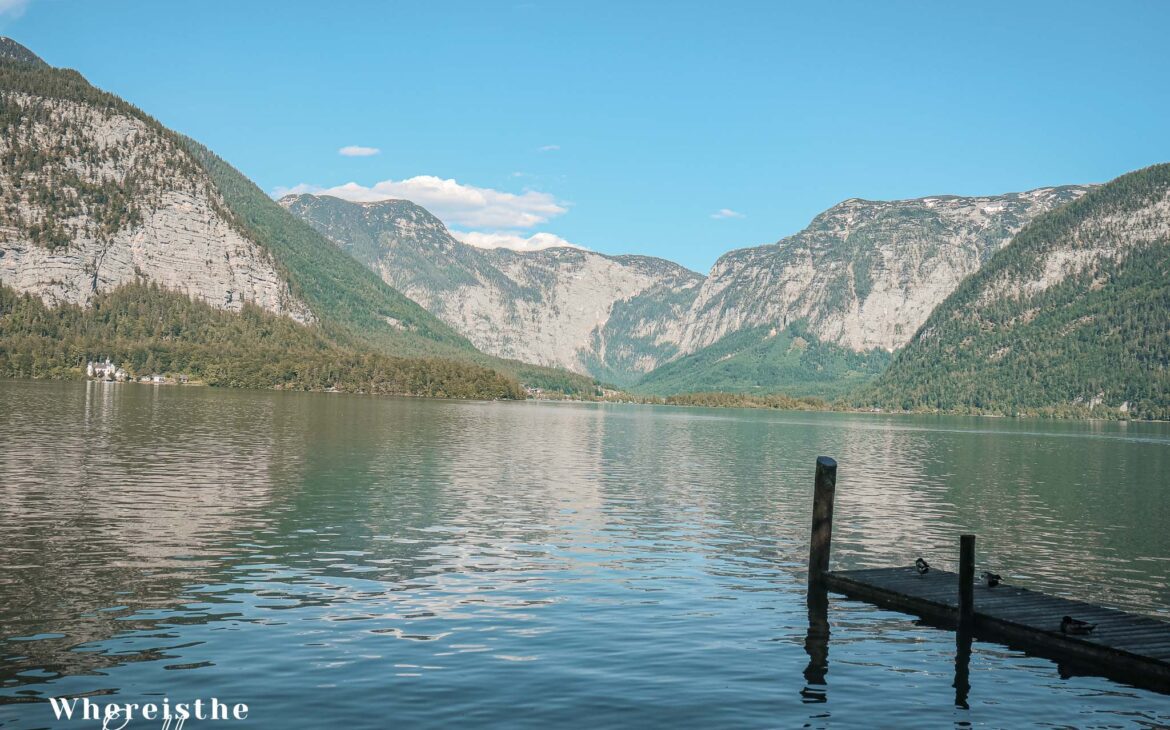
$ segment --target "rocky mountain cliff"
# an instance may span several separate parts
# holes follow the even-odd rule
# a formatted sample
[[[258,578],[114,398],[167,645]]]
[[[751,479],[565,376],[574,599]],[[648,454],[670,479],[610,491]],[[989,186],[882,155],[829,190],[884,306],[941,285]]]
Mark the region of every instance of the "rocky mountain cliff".
[[[761,325],[783,328],[797,320],[806,320],[810,332],[820,340],[860,352],[878,348],[890,351],[905,344],[938,304],[1029,221],[1086,193],[1085,186],[1064,186],[1003,195],[975,197],[941,196],[895,201],[846,200],[817,216],[807,228],[772,245],[733,251],[717,260],[685,320],[680,346],[682,353],[695,352],[738,330]]]
[[[247,304],[320,327],[325,336],[340,345],[392,355],[452,357],[518,372],[516,367],[484,355],[450,327],[388,285],[309,226],[290,215],[240,173],[201,145],[168,129],[124,100],[92,86],[76,71],[50,67],[21,45],[7,38],[0,46],[0,271],[0,285],[37,296],[49,305],[88,304],[98,294],[131,284],[157,287],[230,312],[242,312]]]
[[[11,39],[0,39],[0,298],[0,327],[8,339],[0,343],[0,372],[27,377],[68,377],[87,356],[110,355],[132,368],[165,362],[219,383],[307,387],[332,382],[351,388],[394,392],[497,395],[519,391],[514,379],[501,391],[497,373],[537,386],[572,393],[593,392],[593,380],[577,374],[494,357],[478,351],[468,340],[312,228],[280,207],[242,174],[196,141],[175,133],[124,100],[90,85],[77,71],[50,67]],[[195,320],[214,322],[224,336],[212,344],[190,327]],[[93,339],[106,332],[115,313],[134,325],[111,341]],[[114,301],[127,312],[95,312]],[[272,323],[287,317],[292,328]]]
[[[246,301],[306,323],[314,318],[309,306],[291,291],[271,255],[235,227],[215,186],[175,136],[130,106],[89,87],[76,73],[51,69],[29,51],[5,38],[0,55],[0,283],[40,296],[47,303],[86,303],[97,293],[133,281],[148,280],[224,309],[239,311]]]
[[[834,394],[873,377],[890,358],[873,354],[877,349],[888,353],[905,344],[938,303],[1034,217],[1081,197],[1088,187],[1068,186],[995,196],[971,197],[942,196],[900,201],[848,200],[819,215],[806,229],[773,245],[732,251],[720,259],[706,278],[660,259],[608,256],[572,249],[521,252],[478,249],[458,242],[437,218],[407,200],[355,204],[326,196],[288,196],[279,202],[485,350],[498,355],[563,366],[614,383],[657,394],[704,389]],[[785,333],[782,341],[798,348],[778,359],[774,333]]]
[[[628,384],[677,353],[675,327],[701,285],[703,277],[669,261],[642,256],[608,256],[578,249],[555,248],[523,253],[502,249],[483,250],[457,241],[437,218],[411,202],[399,200],[357,204],[329,196],[293,195],[279,200],[281,205],[310,224],[393,285],[469,338],[478,348],[498,356],[586,372],[618,384]]]
[[[1092,191],[1070,205],[1036,219],[935,309],[920,331],[877,382],[865,401],[894,407],[1001,412],[1072,412],[1170,419],[1170,163],[1130,173]]]

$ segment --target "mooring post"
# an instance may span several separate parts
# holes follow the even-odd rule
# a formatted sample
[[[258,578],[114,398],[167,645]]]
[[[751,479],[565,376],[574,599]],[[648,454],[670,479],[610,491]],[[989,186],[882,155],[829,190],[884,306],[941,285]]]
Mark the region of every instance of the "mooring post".
[[[810,586],[822,585],[824,574],[828,571],[831,544],[833,512],[837,464],[833,457],[819,456],[816,463],[812,523],[809,556],[809,568],[808,581]]]
[[[974,612],[974,594],[973,590],[975,561],[975,534],[962,534],[960,538],[960,555],[958,579],[959,615],[961,625],[969,628],[973,622]]]

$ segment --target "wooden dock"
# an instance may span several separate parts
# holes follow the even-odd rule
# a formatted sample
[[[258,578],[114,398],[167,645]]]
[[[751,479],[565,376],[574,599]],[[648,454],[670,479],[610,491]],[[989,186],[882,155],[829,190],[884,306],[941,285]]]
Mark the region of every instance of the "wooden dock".
[[[809,562],[810,637],[805,646],[814,646],[827,625],[825,591],[830,591],[922,617],[930,623],[957,627],[960,653],[965,645],[968,658],[971,636],[1018,646],[1031,653],[1077,664],[1080,669],[1160,691],[1170,692],[1170,622],[1005,584],[990,587],[975,578],[975,535],[960,535],[959,574],[931,568],[922,574],[913,566],[841,571],[829,571],[837,464],[829,457],[817,458]],[[1097,626],[1087,634],[1069,634],[1060,629],[1065,615]],[[820,667],[819,655],[810,650],[810,669]],[[958,676],[964,668],[957,665],[956,687],[965,686]],[[964,707],[965,693],[958,693],[956,703]]]
[[[1038,653],[1049,653],[1111,669],[1138,683],[1170,688],[1170,623],[1088,603],[1050,595],[1002,583],[992,589],[981,583],[973,583],[973,632],[979,636],[1019,644]],[[826,587],[831,591],[888,608],[921,616],[930,621],[945,625],[957,624],[959,620],[958,574],[934,569],[921,575],[911,566],[831,572],[824,576]],[[1090,634],[1076,635],[1061,633],[1060,624],[1065,615],[1097,625]]]

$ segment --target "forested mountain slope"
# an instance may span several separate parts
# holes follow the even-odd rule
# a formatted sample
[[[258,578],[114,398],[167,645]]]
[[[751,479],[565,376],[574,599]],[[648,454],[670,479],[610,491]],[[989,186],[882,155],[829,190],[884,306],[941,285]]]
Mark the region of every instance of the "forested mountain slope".
[[[1162,164],[1121,176],[1065,207],[1036,219],[934,311],[913,339],[860,402],[896,407],[1006,413],[1036,412],[1170,418],[1170,208],[1170,165]]]
[[[201,145],[169,130],[130,104],[92,86],[76,71],[50,67],[14,40],[0,44],[0,264],[0,284],[35,296],[50,307],[73,304],[88,307],[99,296],[130,286],[149,292],[176,292],[216,309],[239,313],[252,306],[320,329],[320,335],[340,348],[393,356],[442,357],[478,363],[547,386],[576,391],[593,388],[588,378],[486,356],[453,329],[390,286],[307,225],[287,213],[246,178]],[[73,353],[70,366],[76,368],[83,353]],[[160,302],[160,311],[176,311]]]

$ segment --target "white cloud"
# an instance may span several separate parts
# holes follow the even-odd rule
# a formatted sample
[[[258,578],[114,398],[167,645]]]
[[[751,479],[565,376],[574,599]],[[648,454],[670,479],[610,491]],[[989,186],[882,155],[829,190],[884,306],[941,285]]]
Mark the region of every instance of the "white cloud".
[[[568,247],[581,249],[585,248],[572,243],[552,233],[540,232],[527,237],[519,234],[507,232],[457,231],[452,231],[452,235],[464,243],[481,248],[491,249],[498,248],[506,248],[518,251],[535,251],[555,247]]]
[[[709,216],[714,219],[722,219],[745,218],[745,214],[727,208],[723,208]]]
[[[350,157],[366,157],[376,155],[380,153],[380,148],[353,145],[341,147],[338,151],[339,155]]]
[[[20,17],[24,12],[28,4],[29,0],[0,0],[0,16],[7,15],[14,18]]]
[[[545,145],[538,148],[538,152],[546,152],[557,151],[561,149],[560,145],[552,144],[548,145]]]
[[[303,183],[289,188],[279,187],[272,191],[277,198],[292,193],[308,193],[333,196],[356,202],[373,202],[391,199],[406,199],[426,208],[446,223],[477,228],[531,228],[566,212],[567,206],[548,193],[529,191],[517,194],[459,183],[455,180],[425,175],[402,180],[386,180],[367,187],[354,182],[328,188]]]

